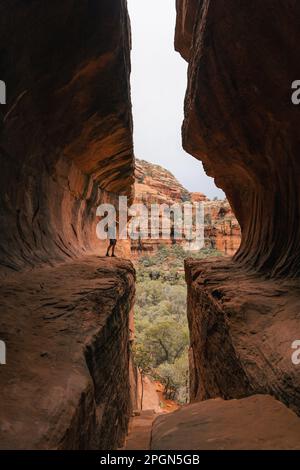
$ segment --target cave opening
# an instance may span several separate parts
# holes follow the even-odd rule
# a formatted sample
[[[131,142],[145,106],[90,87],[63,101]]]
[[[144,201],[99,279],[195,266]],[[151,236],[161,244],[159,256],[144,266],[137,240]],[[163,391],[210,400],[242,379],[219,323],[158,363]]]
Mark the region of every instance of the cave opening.
[[[75,2],[26,2],[0,1],[1,42],[0,59],[0,156],[1,160],[0,187],[0,365],[1,439],[1,449],[117,449],[124,445],[130,420],[148,394],[144,388],[139,397],[135,384],[155,375],[155,401],[150,393],[151,409],[172,411],[191,396],[192,405],[154,419],[153,414],[144,415],[149,433],[141,444],[141,426],[137,426],[134,445],[144,449],[177,449],[176,442],[189,451],[208,444],[214,448],[300,447],[299,342],[295,337],[299,328],[299,192],[297,187],[299,135],[299,110],[291,100],[290,87],[298,72],[300,2],[277,1],[271,9],[268,1],[239,2],[239,15],[235,1],[177,0],[175,48],[189,64],[187,84],[185,64],[173,50],[175,11],[173,0],[129,0],[133,31],[132,94],[134,105],[136,163],[134,176],[132,113],[130,86],[130,30],[126,0]],[[165,242],[118,243],[117,257],[108,258],[96,235],[97,207],[102,204],[116,205],[120,195],[133,199],[132,185],[143,203],[158,197],[165,202],[203,201],[209,209],[205,215],[205,248],[191,256],[174,237]],[[199,159],[203,159],[206,170],[226,192],[243,227],[243,241],[237,257],[231,259],[239,240],[240,230],[228,203],[202,172]],[[185,116],[182,132],[182,145],[196,160],[182,152],[180,137],[184,92],[186,85]],[[138,377],[130,352],[136,329],[133,349],[142,377]],[[137,276],[136,326],[133,320]],[[221,441],[215,438],[221,423]],[[187,348],[191,372],[188,380]]]
[[[134,135],[134,145],[136,161],[135,180],[135,202],[149,206],[153,203],[182,204],[189,202],[205,204],[205,234],[204,244],[199,246],[196,242],[187,244],[186,240],[154,240],[150,235],[147,239],[131,241],[131,253],[137,272],[137,291],[135,309],[135,361],[145,375],[145,385],[141,376],[141,387],[146,389],[143,408],[152,407],[151,396],[159,390],[160,401],[156,404],[172,411],[179,404],[189,402],[189,332],[187,314],[187,290],[184,272],[184,261],[187,257],[198,258],[229,256],[235,253],[240,243],[240,227],[223,193],[205,172],[201,162],[189,155],[182,149],[181,128],[184,117],[184,98],[187,87],[187,64],[174,49],[174,36],[176,21],[176,9],[174,0],[128,0],[132,42],[131,63],[131,93],[133,109]],[[165,393],[160,393],[162,385]]]

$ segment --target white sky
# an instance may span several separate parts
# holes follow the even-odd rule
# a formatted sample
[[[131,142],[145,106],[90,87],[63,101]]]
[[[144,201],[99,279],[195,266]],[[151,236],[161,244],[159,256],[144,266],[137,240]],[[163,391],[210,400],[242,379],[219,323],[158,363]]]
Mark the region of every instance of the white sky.
[[[200,162],[188,154],[182,149],[181,140],[181,127],[183,119],[183,105],[187,79],[187,64],[174,49],[175,12],[175,0],[128,0],[128,5],[131,21],[133,45],[132,56],[132,75],[131,79],[134,125],[135,157],[161,165],[172,172],[177,178],[188,190],[202,192],[211,198],[217,196],[223,199],[224,193],[216,187],[213,180],[206,175]]]

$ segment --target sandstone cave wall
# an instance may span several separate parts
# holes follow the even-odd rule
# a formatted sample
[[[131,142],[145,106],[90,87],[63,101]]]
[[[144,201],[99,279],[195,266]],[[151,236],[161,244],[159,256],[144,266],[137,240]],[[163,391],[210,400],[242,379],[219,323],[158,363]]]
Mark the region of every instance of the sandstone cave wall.
[[[190,396],[192,401],[200,401],[218,397],[226,399],[239,398],[255,394],[269,394],[275,397],[300,415],[300,388],[299,365],[295,365],[292,360],[293,349],[291,344],[299,334],[300,302],[298,279],[267,279],[246,272],[230,259],[219,258],[202,260],[188,259],[185,263],[186,278],[188,286],[188,317],[190,333]]]
[[[7,365],[1,366],[0,383],[0,449],[63,449],[67,450],[90,449],[115,449],[123,445],[132,408],[131,397],[134,393],[134,384],[130,383],[129,364],[131,355],[130,348],[130,320],[135,294],[135,273],[131,262],[120,258],[102,258],[87,256],[68,263],[61,263],[53,268],[43,267],[16,273],[6,278],[0,285],[0,334],[7,346]]]
[[[19,270],[24,267],[71,258],[94,250],[99,246],[95,235],[96,221],[95,213],[98,203],[114,200],[119,193],[130,195],[133,181],[133,142],[129,76],[130,72],[130,30],[125,0],[80,0],[17,2],[13,0],[3,0],[0,5],[0,77],[7,85],[7,104],[0,107],[0,157],[1,161],[0,184],[0,264],[2,269]]]
[[[299,49],[299,39],[300,3],[295,0],[254,0],[250,2],[231,0],[177,0],[177,19],[175,47],[189,63],[188,86],[185,104],[185,119],[183,127],[183,145],[186,151],[202,161],[208,175],[214,177],[216,184],[224,190],[234,210],[242,229],[242,243],[235,259],[244,265],[272,276],[298,276],[300,269],[300,230],[298,222],[300,209],[299,181],[300,165],[298,156],[300,145],[300,108],[291,103],[291,83],[300,78]]]
[[[129,261],[86,256],[105,248],[96,238],[96,209],[100,202],[115,202],[120,193],[132,197],[134,167],[130,89],[130,30],[126,0],[51,0],[29,1],[3,0],[0,4],[0,79],[5,81],[7,88],[7,104],[0,106],[0,272],[1,279],[0,333],[7,346],[7,364],[1,368],[0,384],[2,433],[0,447],[6,449],[113,449],[123,445],[132,408],[129,370],[130,354],[129,317],[134,301],[134,269]]]

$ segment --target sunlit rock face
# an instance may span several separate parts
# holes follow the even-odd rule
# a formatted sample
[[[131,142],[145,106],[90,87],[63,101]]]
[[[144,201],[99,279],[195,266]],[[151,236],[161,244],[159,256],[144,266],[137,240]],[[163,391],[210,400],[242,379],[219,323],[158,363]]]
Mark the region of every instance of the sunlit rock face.
[[[0,6],[0,76],[7,86],[7,104],[0,107],[0,152],[1,164],[0,187],[1,226],[0,237],[0,260],[2,268],[18,270],[24,267],[72,258],[81,254],[95,251],[98,246],[96,235],[96,208],[99,203],[114,200],[119,193],[130,195],[133,181],[133,165],[132,123],[129,79],[130,69],[130,34],[126,3],[122,0],[83,1],[74,3],[70,0],[62,2],[18,2],[3,0]]]
[[[136,159],[135,180],[134,190],[135,196],[134,202],[138,204],[143,204],[148,208],[149,214],[149,221],[148,226],[151,227],[151,204],[165,204],[169,206],[178,205],[182,208],[184,203],[194,204],[199,203],[203,203],[204,207],[205,237],[205,248],[214,248],[225,254],[231,255],[235,253],[239,247],[240,243],[240,228],[238,223],[227,200],[210,200],[201,192],[190,193],[175,177],[172,173],[162,167],[143,160]],[[161,246],[172,246],[172,239],[163,239],[160,232],[160,238],[144,238],[140,247],[138,240],[131,240],[131,248],[133,254],[142,255],[143,253],[157,250]],[[188,247],[187,242],[184,237],[182,240],[176,240],[176,244]],[[192,230],[196,230],[195,226]]]
[[[170,171],[158,165],[142,160],[136,159],[135,178],[135,203],[144,203],[147,205],[151,205],[151,203],[164,204],[170,205],[175,204],[179,204],[190,200],[190,194],[175,177]]]
[[[224,201],[216,200],[211,201],[207,200],[205,203],[205,232],[206,246],[211,248],[213,247],[219,251],[226,255],[233,256],[237,251],[241,242],[241,230],[236,218],[226,198]]]
[[[300,236],[298,223],[300,204],[298,185],[300,166],[298,156],[300,145],[299,123],[300,108],[291,103],[291,83],[300,77],[299,48],[300,2],[280,0],[238,2],[231,0],[177,0],[178,11],[175,44],[176,48],[189,63],[189,79],[185,105],[185,119],[183,127],[183,145],[185,150],[203,162],[207,174],[214,177],[217,185],[224,190],[242,228],[242,243],[235,259],[247,266],[271,276],[298,276],[300,267]]]

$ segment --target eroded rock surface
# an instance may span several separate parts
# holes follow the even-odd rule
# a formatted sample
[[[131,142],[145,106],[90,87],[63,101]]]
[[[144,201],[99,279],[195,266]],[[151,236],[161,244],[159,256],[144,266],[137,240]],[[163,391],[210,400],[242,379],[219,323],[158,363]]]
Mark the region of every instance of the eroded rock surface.
[[[298,276],[300,271],[300,228],[298,223],[300,204],[298,185],[300,166],[298,155],[300,146],[299,124],[300,120],[300,107],[291,103],[291,83],[300,77],[299,50],[299,39],[300,3],[296,1],[274,0],[242,2],[237,5],[236,0],[177,0],[176,48],[189,63],[189,80],[185,104],[185,119],[183,127],[183,145],[186,151],[202,161],[208,175],[214,177],[216,184],[224,190],[242,228],[242,245],[235,258],[240,262],[272,276]]]
[[[156,450],[276,450],[300,450],[300,420],[293,412],[270,396],[257,395],[246,399],[224,401],[220,399],[211,400],[186,406],[171,414],[159,416],[155,421],[152,432],[151,449]]]
[[[29,273],[17,274],[1,284],[0,333],[7,346],[7,366],[1,366],[0,385],[1,418],[0,423],[0,449],[114,449],[123,444],[131,411],[129,373],[129,315],[133,305],[135,274],[130,262],[122,260],[91,257],[75,262],[70,262],[54,268],[41,268]]]
[[[134,172],[130,91],[130,32],[125,0],[84,1],[75,3],[71,1],[41,3],[4,0],[0,6],[0,74],[7,86],[7,104],[0,107],[0,155],[1,163],[0,186],[0,263],[2,268],[19,270],[25,267],[74,258],[93,251],[97,248],[95,212],[100,202],[114,201],[118,193],[131,195]]]
[[[136,159],[136,165],[134,191],[135,197],[134,202],[138,204],[143,204],[148,208],[149,214],[149,228],[151,225],[151,204],[165,204],[171,207],[175,204],[179,204],[182,208],[185,202],[192,203],[204,203],[205,225],[205,247],[216,249],[225,254],[230,255],[235,254],[240,245],[241,237],[240,227],[232,210],[227,200],[217,200],[211,201],[202,193],[198,192],[194,193],[187,190],[170,171],[158,165],[142,160]],[[143,238],[141,245],[137,240],[131,240],[131,248],[133,253],[138,255],[157,250],[160,246],[167,245],[172,245],[172,240],[162,238],[162,234],[160,231],[160,238]],[[187,246],[186,239],[176,240],[177,244]]]
[[[194,401],[218,397],[227,399],[238,398],[256,393],[271,394],[293,409],[300,415],[300,383],[299,366],[292,364],[292,342],[299,337],[300,305],[300,290],[298,281],[277,281],[260,278],[254,273],[247,273],[230,260],[220,259],[198,261],[190,259],[186,261],[186,277],[188,285],[188,316],[191,339],[190,357],[191,397]]]
[[[0,75],[7,85],[7,104],[0,107],[0,259],[1,295],[0,338],[7,344],[7,365],[1,368],[0,383],[1,409],[0,416],[0,448],[69,449],[111,449],[122,444],[131,410],[129,387],[129,312],[132,306],[134,293],[134,270],[129,262],[86,258],[88,254],[105,253],[107,247],[96,238],[97,210],[99,203],[116,203],[119,193],[132,197],[134,167],[130,89],[130,30],[125,0],[95,0],[52,2],[17,2],[13,0],[2,0],[0,6]],[[125,251],[118,243],[117,255]]]
[[[216,260],[199,262],[188,260],[186,264],[186,275],[188,286],[188,313],[191,335],[190,363],[191,367],[191,394],[194,401],[221,396],[226,399],[242,397],[256,393],[271,394],[300,414],[299,370],[292,362],[292,344],[299,336],[300,293],[299,288],[300,260],[300,239],[299,218],[300,200],[298,186],[300,139],[299,135],[300,108],[291,103],[291,84],[300,74],[298,59],[300,2],[279,0],[239,2],[238,9],[236,0],[177,0],[177,19],[175,47],[189,63],[187,92],[185,102],[185,116],[182,133],[184,150],[202,161],[206,171],[224,191],[241,227],[242,239],[240,248],[232,261]]]
[[[204,228],[206,247],[213,248],[226,255],[232,256],[236,253],[240,246],[241,240],[241,230],[238,222],[227,199],[223,200],[207,200],[204,203],[204,217],[205,226]],[[195,196],[192,192],[192,200]]]
[[[153,203],[162,204],[167,204],[171,205],[177,203],[181,203],[190,200],[190,193],[175,177],[171,172],[159,165],[142,160],[136,159],[135,162],[135,202],[149,204]]]

